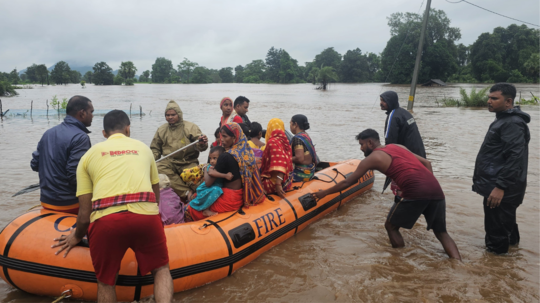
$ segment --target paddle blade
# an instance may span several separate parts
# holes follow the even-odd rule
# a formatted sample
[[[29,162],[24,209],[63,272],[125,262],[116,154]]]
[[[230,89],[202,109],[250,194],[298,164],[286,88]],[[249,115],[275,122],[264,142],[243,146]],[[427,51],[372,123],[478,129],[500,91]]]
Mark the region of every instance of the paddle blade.
[[[12,196],[13,197],[24,194],[34,191],[39,189],[39,182],[38,184],[34,184],[27,187],[21,190]]]

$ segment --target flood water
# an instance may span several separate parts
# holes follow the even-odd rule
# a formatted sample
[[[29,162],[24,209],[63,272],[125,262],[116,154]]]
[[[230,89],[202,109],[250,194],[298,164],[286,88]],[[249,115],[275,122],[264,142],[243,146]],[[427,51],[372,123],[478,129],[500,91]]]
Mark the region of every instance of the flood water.
[[[446,108],[438,107],[436,101],[444,97],[459,97],[459,87],[470,89],[472,85],[465,84],[436,88],[418,88],[414,114],[435,173],[446,195],[447,228],[462,254],[463,262],[449,260],[434,235],[427,230],[423,216],[412,230],[402,230],[407,247],[398,250],[391,247],[384,228],[386,215],[393,202],[391,192],[381,193],[384,176],[377,174],[374,188],[268,252],[227,278],[199,288],[176,294],[174,299],[185,302],[230,302],[243,301],[266,302],[533,302],[539,302],[540,249],[539,234],[540,111],[537,105],[522,107],[532,116],[528,184],[524,202],[517,212],[521,243],[506,255],[497,256],[484,252],[484,239],[482,198],[471,191],[472,177],[476,155],[494,115],[485,109]],[[44,117],[45,101],[55,95],[62,99],[79,93],[90,98],[96,110],[124,109],[138,114],[140,105],[145,115],[132,117],[132,137],[149,144],[158,126],[164,123],[164,109],[169,100],[177,100],[184,113],[184,119],[195,123],[211,138],[218,125],[221,114],[219,104],[222,97],[244,95],[251,99],[248,117],[264,126],[272,118],[281,118],[287,123],[294,114],[306,114],[312,127],[309,131],[322,161],[335,161],[363,157],[354,136],[363,129],[372,128],[382,133],[386,116],[378,107],[378,95],[385,90],[398,90],[401,105],[406,106],[409,87],[372,84],[333,85],[325,92],[314,90],[311,84],[287,85],[239,84],[175,85],[140,84],[133,87],[118,86],[102,87],[90,85],[85,89],[75,84],[19,90],[20,97],[2,98],[3,110],[28,110],[33,99],[34,115],[8,116],[0,125],[0,227],[39,203],[39,193],[35,192],[12,198],[15,192],[38,181],[38,175],[30,169],[31,154],[44,131],[62,121],[52,110]],[[50,298],[40,297],[21,292],[0,281],[0,302],[51,302]],[[90,129],[92,144],[101,142],[102,116],[96,116]],[[531,92],[539,96],[539,85],[516,85],[523,96],[529,98]],[[199,159],[203,162],[208,153],[203,153]]]

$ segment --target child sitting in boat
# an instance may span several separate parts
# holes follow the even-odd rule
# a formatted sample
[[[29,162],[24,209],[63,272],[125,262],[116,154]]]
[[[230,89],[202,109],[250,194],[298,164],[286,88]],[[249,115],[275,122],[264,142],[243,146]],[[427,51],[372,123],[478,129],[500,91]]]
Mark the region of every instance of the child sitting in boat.
[[[170,186],[170,181],[166,174],[159,174],[160,199],[159,210],[163,224],[166,225],[182,223],[184,222],[184,206],[180,198],[174,191]]]
[[[222,185],[223,187],[223,178],[213,178],[209,176],[209,170],[214,168],[220,155],[226,150],[220,146],[215,146],[211,148],[209,156],[209,165],[206,166],[204,170],[204,182],[197,187],[195,198],[189,202],[189,206],[195,210],[202,211],[205,216],[210,216],[218,214],[209,210],[210,206],[223,194]],[[231,172],[225,175],[225,179],[230,180],[233,176]]]

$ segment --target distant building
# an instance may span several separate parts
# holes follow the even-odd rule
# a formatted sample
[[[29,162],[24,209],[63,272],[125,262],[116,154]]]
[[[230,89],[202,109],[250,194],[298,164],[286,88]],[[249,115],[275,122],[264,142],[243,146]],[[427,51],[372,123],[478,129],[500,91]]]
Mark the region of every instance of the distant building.
[[[445,83],[439,79],[432,79],[427,82],[421,85],[424,86],[446,86],[446,83]]]

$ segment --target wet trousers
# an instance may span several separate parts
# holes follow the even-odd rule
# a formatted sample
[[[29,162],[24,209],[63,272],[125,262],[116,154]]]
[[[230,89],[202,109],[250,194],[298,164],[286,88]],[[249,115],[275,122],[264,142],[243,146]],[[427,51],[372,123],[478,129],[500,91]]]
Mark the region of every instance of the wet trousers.
[[[500,205],[494,209],[487,206],[487,197],[483,201],[485,218],[484,223],[486,233],[485,238],[486,249],[491,252],[498,254],[507,253],[510,245],[515,245],[519,243],[520,237],[517,223],[516,222],[516,210],[523,201],[524,195],[512,198],[503,198]]]
[[[171,184],[171,188],[173,189],[176,194],[182,198],[186,198],[187,192],[191,188],[184,182],[180,176],[184,169],[191,168],[197,166],[199,162],[195,163],[191,163],[183,165],[178,164],[173,161],[167,159],[157,163],[157,166],[159,174],[163,174],[167,175],[169,179]]]

